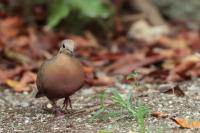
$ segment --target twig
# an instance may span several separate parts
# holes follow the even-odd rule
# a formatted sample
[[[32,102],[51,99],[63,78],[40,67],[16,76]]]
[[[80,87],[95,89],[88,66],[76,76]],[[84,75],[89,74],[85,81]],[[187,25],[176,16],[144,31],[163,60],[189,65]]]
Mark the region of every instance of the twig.
[[[81,114],[80,113],[82,114],[83,113],[87,114],[85,113],[89,113],[97,110],[101,108],[103,106],[100,105],[98,105],[90,108],[86,108],[86,107],[83,109],[76,112],[72,113],[73,117],[75,115]],[[115,103],[111,103],[104,105],[104,107],[107,107],[115,105]]]

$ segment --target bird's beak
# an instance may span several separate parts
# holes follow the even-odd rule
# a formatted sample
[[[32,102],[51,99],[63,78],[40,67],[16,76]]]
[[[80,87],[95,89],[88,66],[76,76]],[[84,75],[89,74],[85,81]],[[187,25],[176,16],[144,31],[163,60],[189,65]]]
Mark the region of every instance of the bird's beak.
[[[74,56],[74,52],[68,49],[67,48],[67,53],[72,56]]]

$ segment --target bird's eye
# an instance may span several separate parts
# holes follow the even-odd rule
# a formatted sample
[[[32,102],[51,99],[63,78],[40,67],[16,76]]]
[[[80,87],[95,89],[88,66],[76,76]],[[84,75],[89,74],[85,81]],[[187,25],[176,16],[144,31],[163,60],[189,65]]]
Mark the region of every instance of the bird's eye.
[[[62,47],[65,48],[65,45],[63,43]]]

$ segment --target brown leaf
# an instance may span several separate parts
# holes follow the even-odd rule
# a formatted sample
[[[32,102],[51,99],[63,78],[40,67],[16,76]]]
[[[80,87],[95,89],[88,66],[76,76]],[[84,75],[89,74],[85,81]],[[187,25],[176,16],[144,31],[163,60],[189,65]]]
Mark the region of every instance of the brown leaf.
[[[19,34],[20,31],[22,27],[22,19],[19,17],[7,17],[7,18],[0,21],[0,30],[1,34],[5,39],[9,39],[14,37]]]
[[[18,74],[22,72],[23,68],[18,66],[19,67],[15,67],[17,68],[6,70],[8,69],[0,69],[0,84],[3,83],[8,79],[13,77]]]
[[[156,69],[158,70],[155,70],[145,76],[144,76],[143,80],[144,80],[149,83],[161,82],[165,81],[167,76],[169,72],[166,70],[160,69]]]
[[[178,59],[184,57],[192,52],[189,50],[187,50],[183,49],[185,50],[177,49],[161,49],[155,52],[157,53],[161,56],[167,59]]]
[[[153,56],[151,57],[147,57],[146,59],[140,60],[134,63],[125,63],[121,66],[119,68],[115,68],[117,69],[113,71],[113,73],[118,74],[128,74],[132,72],[134,70],[141,67],[148,65],[153,64],[157,62],[162,61],[164,58],[160,56]]]
[[[12,80],[8,79],[7,81],[6,79],[6,84],[12,88],[17,92],[25,91],[29,91],[29,87],[28,89],[25,85],[18,81],[14,80]]]
[[[139,60],[141,60],[145,57],[143,55],[135,54],[127,54],[125,55],[120,58],[115,62],[112,64],[107,66],[107,68],[106,66],[104,70],[107,72],[111,72],[120,68],[124,66],[125,64],[125,66],[131,63],[133,63]],[[129,71],[133,71],[132,70],[128,70],[128,73],[126,72],[124,73],[129,74]]]
[[[109,79],[86,79],[86,83],[90,85],[102,86],[106,85],[104,86],[112,85],[113,83],[113,81]]]
[[[99,45],[94,37],[91,33],[87,32],[86,35],[86,37],[79,36],[75,35],[68,35],[67,38],[69,38],[75,41],[76,41],[76,42],[78,45],[78,47],[87,48],[95,48],[99,47]]]
[[[179,87],[181,86],[176,85],[175,87],[171,88],[166,88],[162,90],[159,90],[163,93],[171,94],[175,94],[177,96],[181,97],[185,96],[185,94],[181,88]]]
[[[112,78],[106,75],[99,75],[101,76],[95,75],[98,77],[96,78],[91,78],[93,77],[88,78],[90,77],[86,78],[86,83],[90,85],[98,85],[102,86],[106,85],[104,86],[112,85],[114,82]]]
[[[167,81],[175,81],[180,80],[184,75],[185,77],[186,72],[194,68],[196,64],[196,62],[192,61],[183,61],[185,62],[181,62],[179,65],[175,66],[175,69],[174,67],[167,78]]]
[[[92,62],[93,61],[100,60],[106,60],[115,61],[123,57],[124,57],[125,54],[119,52],[117,53],[111,53],[107,51],[102,51],[98,52],[99,53],[95,56],[91,57]]]
[[[161,112],[154,112],[150,115],[157,118],[164,118],[168,117],[168,114]]]
[[[26,84],[31,82],[35,82],[36,80],[36,74],[30,71],[28,71],[24,73],[23,76],[20,81],[21,83]]]
[[[30,57],[22,53],[17,52],[13,50],[7,49],[7,47],[4,51],[5,56],[10,59],[13,60],[15,60],[21,63],[22,64],[27,64],[31,62],[31,59],[29,58]]]
[[[25,72],[23,75],[23,76],[20,81],[15,80],[11,80],[9,79],[5,81],[7,85],[14,89],[15,91],[20,92],[25,91],[29,91],[31,89],[28,85],[29,83],[37,81],[36,80],[36,74],[35,74],[31,72]]]
[[[186,42],[187,41],[181,38],[176,38],[174,39],[164,36],[160,38],[159,41],[160,45],[161,45],[168,48],[177,49],[188,49],[189,47],[188,43]]]
[[[84,69],[85,74],[90,74],[94,72],[94,68],[92,67],[87,66],[83,66],[83,71]]]
[[[200,128],[200,121],[196,121],[190,120],[183,118],[171,118],[171,120],[172,120],[179,125],[181,126],[179,127],[186,128]]]
[[[31,52],[32,57],[42,57],[42,56],[47,58],[51,58],[52,56],[48,51],[52,49],[53,45],[52,45],[54,41],[54,33],[53,36],[50,32],[46,31],[45,35],[42,33],[38,31],[33,28],[29,28],[28,30],[29,36],[30,43],[29,41],[29,43],[30,49],[32,53]]]

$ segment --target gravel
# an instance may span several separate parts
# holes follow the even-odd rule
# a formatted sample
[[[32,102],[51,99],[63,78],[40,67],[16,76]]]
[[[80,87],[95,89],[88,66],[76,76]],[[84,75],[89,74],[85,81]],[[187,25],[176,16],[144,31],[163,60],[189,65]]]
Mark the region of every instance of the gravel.
[[[127,113],[122,114],[122,118],[118,120],[113,122],[113,118],[105,121],[98,120],[92,121],[92,112],[86,111],[86,110],[94,107],[99,105],[99,100],[95,96],[103,87],[89,88],[85,88],[79,91],[71,97],[73,106],[73,110],[67,112],[66,115],[60,116],[55,116],[51,111],[52,106],[49,102],[45,97],[37,99],[33,97],[34,92],[30,92],[16,93],[11,90],[0,87],[0,133],[19,133],[52,132],[50,133],[70,132],[74,133],[77,132],[81,133],[88,132],[86,133],[107,132],[113,132],[126,133],[130,131],[134,131],[138,128],[136,121],[130,117],[126,117]],[[170,118],[173,117],[185,118],[195,120],[200,120],[200,83],[198,79],[187,82],[179,83],[180,88],[184,90],[185,96],[181,97],[171,94],[161,93],[159,89],[163,89],[163,85],[151,85],[151,89],[140,91],[135,89],[133,93],[137,98],[148,106],[151,112],[162,112],[168,114],[168,118],[159,118],[153,117],[149,115],[145,118],[145,122],[146,128],[148,132],[155,133],[196,133],[200,132],[200,129],[184,129],[180,128],[180,126],[173,122]],[[127,92],[127,85],[121,85],[120,90],[121,92],[125,93]],[[107,107],[116,111],[120,111],[113,107]],[[61,107],[62,103],[62,99],[58,103]],[[80,113],[82,109],[84,113]]]

